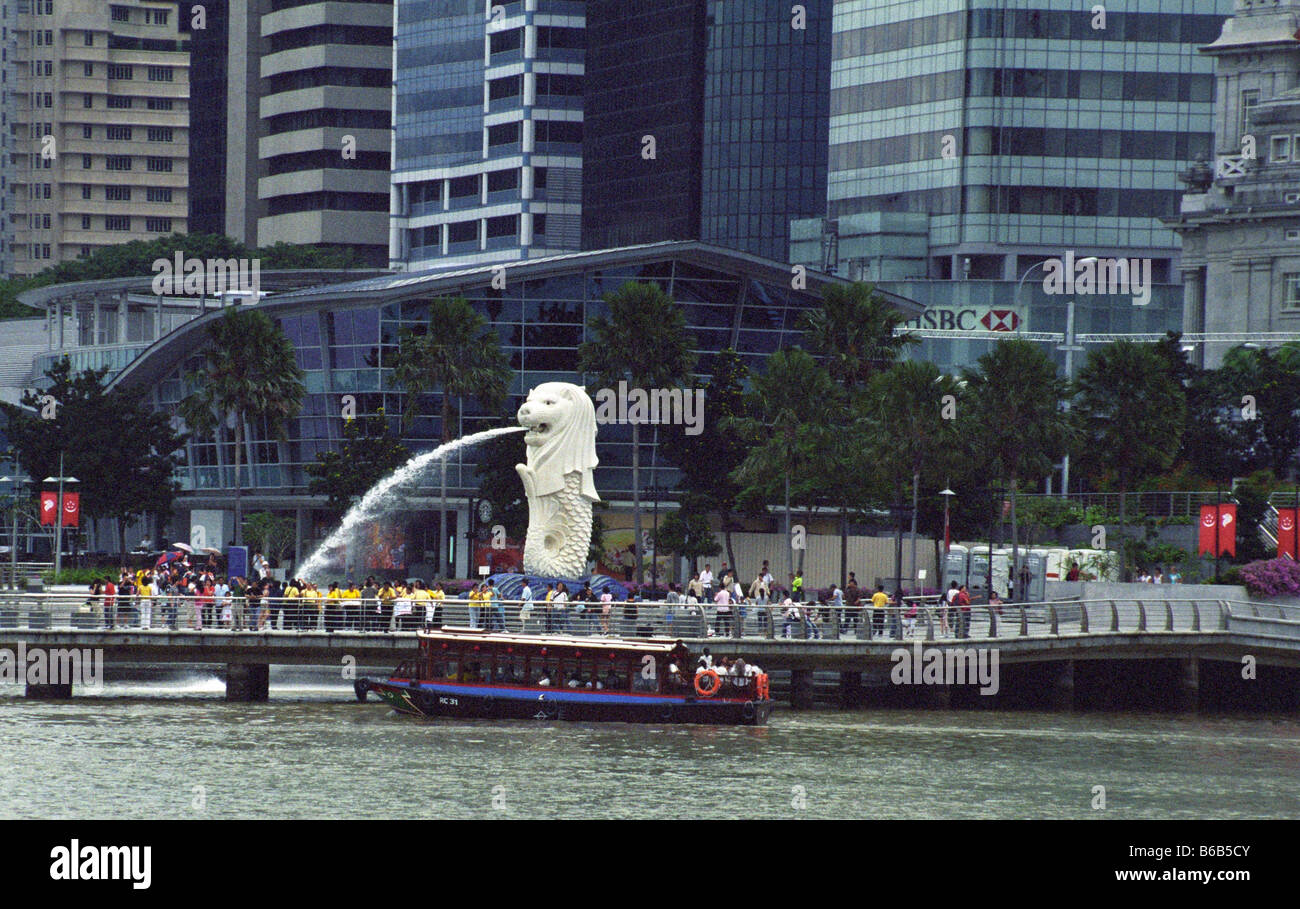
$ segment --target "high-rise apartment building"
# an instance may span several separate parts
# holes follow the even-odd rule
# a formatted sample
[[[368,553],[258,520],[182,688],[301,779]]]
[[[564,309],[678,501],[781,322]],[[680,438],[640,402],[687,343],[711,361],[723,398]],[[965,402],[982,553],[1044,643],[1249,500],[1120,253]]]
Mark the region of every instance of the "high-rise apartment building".
[[[390,260],[394,267],[415,270],[450,261],[470,263],[503,262],[579,249],[582,157],[584,134],[585,3],[568,0],[528,0],[486,5],[478,0],[399,0],[397,7]]]
[[[14,22],[14,77],[8,84],[12,171],[8,188],[8,220],[13,232],[13,273],[25,276],[105,246],[187,230],[189,134],[189,49],[178,30],[178,4],[161,0],[30,0],[17,4]]]

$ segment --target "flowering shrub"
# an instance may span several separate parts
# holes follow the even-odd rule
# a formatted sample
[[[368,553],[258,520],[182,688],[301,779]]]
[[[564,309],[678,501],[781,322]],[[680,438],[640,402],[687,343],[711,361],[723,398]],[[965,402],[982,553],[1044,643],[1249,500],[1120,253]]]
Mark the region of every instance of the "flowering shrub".
[[[1240,568],[1240,578],[1252,594],[1266,596],[1289,596],[1300,595],[1300,564],[1290,559],[1272,559],[1248,563]]]

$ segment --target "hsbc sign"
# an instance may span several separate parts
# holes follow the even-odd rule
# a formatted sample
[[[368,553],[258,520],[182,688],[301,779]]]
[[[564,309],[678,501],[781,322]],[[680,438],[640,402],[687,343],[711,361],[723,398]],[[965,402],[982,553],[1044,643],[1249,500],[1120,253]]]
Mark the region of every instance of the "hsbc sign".
[[[953,307],[929,307],[917,318],[906,323],[908,328],[923,329],[955,330],[973,332],[1012,332],[1024,328],[1024,317],[1016,310],[1011,308]]]

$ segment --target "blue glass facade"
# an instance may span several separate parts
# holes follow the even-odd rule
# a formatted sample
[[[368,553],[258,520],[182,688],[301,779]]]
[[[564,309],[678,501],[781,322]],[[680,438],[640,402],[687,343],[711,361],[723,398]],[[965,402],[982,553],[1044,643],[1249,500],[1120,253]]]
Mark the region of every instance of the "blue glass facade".
[[[803,18],[793,15],[791,4],[769,0],[740,3],[710,0],[705,82],[701,212],[701,239],[776,260],[785,260],[789,249],[789,223],[791,219],[824,216],[826,207],[828,128],[833,0],[816,0],[802,4]]]

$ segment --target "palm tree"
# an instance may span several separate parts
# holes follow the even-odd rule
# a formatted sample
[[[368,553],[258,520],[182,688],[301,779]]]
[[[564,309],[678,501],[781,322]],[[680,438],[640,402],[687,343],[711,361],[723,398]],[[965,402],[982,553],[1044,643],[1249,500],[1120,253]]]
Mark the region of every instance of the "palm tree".
[[[270,318],[260,311],[232,305],[207,326],[207,342],[200,371],[186,378],[189,386],[196,389],[180,402],[179,412],[189,427],[200,433],[215,433],[233,417],[234,427],[234,539],[238,546],[242,536],[242,461],[246,425],[261,424],[266,432],[284,440],[289,420],[298,414],[306,391],[291,341]]]
[[[693,351],[694,339],[686,329],[685,319],[680,309],[656,283],[628,282],[604,298],[610,315],[594,315],[587,323],[587,339],[579,347],[579,372],[595,378],[591,390],[616,387],[619,381],[626,381],[628,389],[668,389],[681,387],[691,374],[698,359]],[[633,521],[636,577],[639,583],[643,576],[641,534],[639,423],[632,421]]]
[[[1079,432],[1079,461],[1096,473],[1114,472],[1120,491],[1121,565],[1127,572],[1127,531],[1126,492],[1145,476],[1167,468],[1176,453],[1185,423],[1185,391],[1170,373],[1167,360],[1153,344],[1117,341],[1091,351],[1075,382],[1077,398],[1071,413]]]
[[[830,374],[845,393],[839,400],[847,407],[875,375],[891,366],[908,346],[919,343],[917,336],[899,331],[905,322],[905,316],[869,283],[857,282],[849,285],[829,284],[823,288],[821,306],[803,314],[798,325],[804,336],[804,346],[823,361]],[[832,462],[831,471],[845,479],[858,475],[857,464],[862,452],[852,436],[836,440],[835,451],[824,452]],[[841,586],[847,583],[848,501],[840,500],[841,554]],[[851,482],[839,484],[842,492],[852,494]],[[842,421],[847,423],[852,417],[846,412]]]
[[[767,501],[769,489],[779,480],[783,488],[789,571],[794,573],[794,557],[791,545],[791,487],[794,483],[799,497],[812,497],[823,480],[811,474],[825,475],[824,471],[809,471],[840,426],[836,419],[841,392],[827,370],[803,349],[794,348],[776,352],[768,357],[765,371],[753,376],[751,388],[744,396],[744,416],[724,421],[728,430],[737,433],[751,445],[749,453],[733,473],[733,479],[744,487],[740,498]]]
[[[1060,408],[1067,390],[1067,382],[1058,376],[1056,367],[1041,348],[1026,340],[1010,339],[995,344],[992,350],[980,357],[975,368],[963,370],[973,422],[968,424],[973,431],[988,434],[992,476],[1004,480],[1011,493],[1012,577],[1017,577],[1019,555],[1017,519],[1017,493],[1020,480],[1046,475],[1067,449],[1070,432],[1069,416]]]
[[[919,489],[923,472],[944,460],[957,438],[956,421],[945,418],[945,397],[951,395],[955,398],[960,389],[955,378],[941,374],[933,363],[922,361],[903,361],[877,375],[862,400],[865,422],[875,430],[872,434],[874,460],[889,475],[897,476],[896,487],[901,500],[902,477],[910,475],[912,488],[911,547],[911,578],[916,578]]]
[[[402,428],[408,429],[419,412],[421,395],[437,389],[441,391],[441,443],[453,440],[453,399],[460,397],[475,397],[488,410],[498,410],[505,400],[512,374],[507,357],[500,347],[499,337],[463,297],[435,299],[431,302],[428,327],[424,332],[403,331],[399,339],[399,348],[391,363],[394,382],[406,391]],[[440,531],[442,552],[446,551],[447,497],[446,458],[441,462]]]

